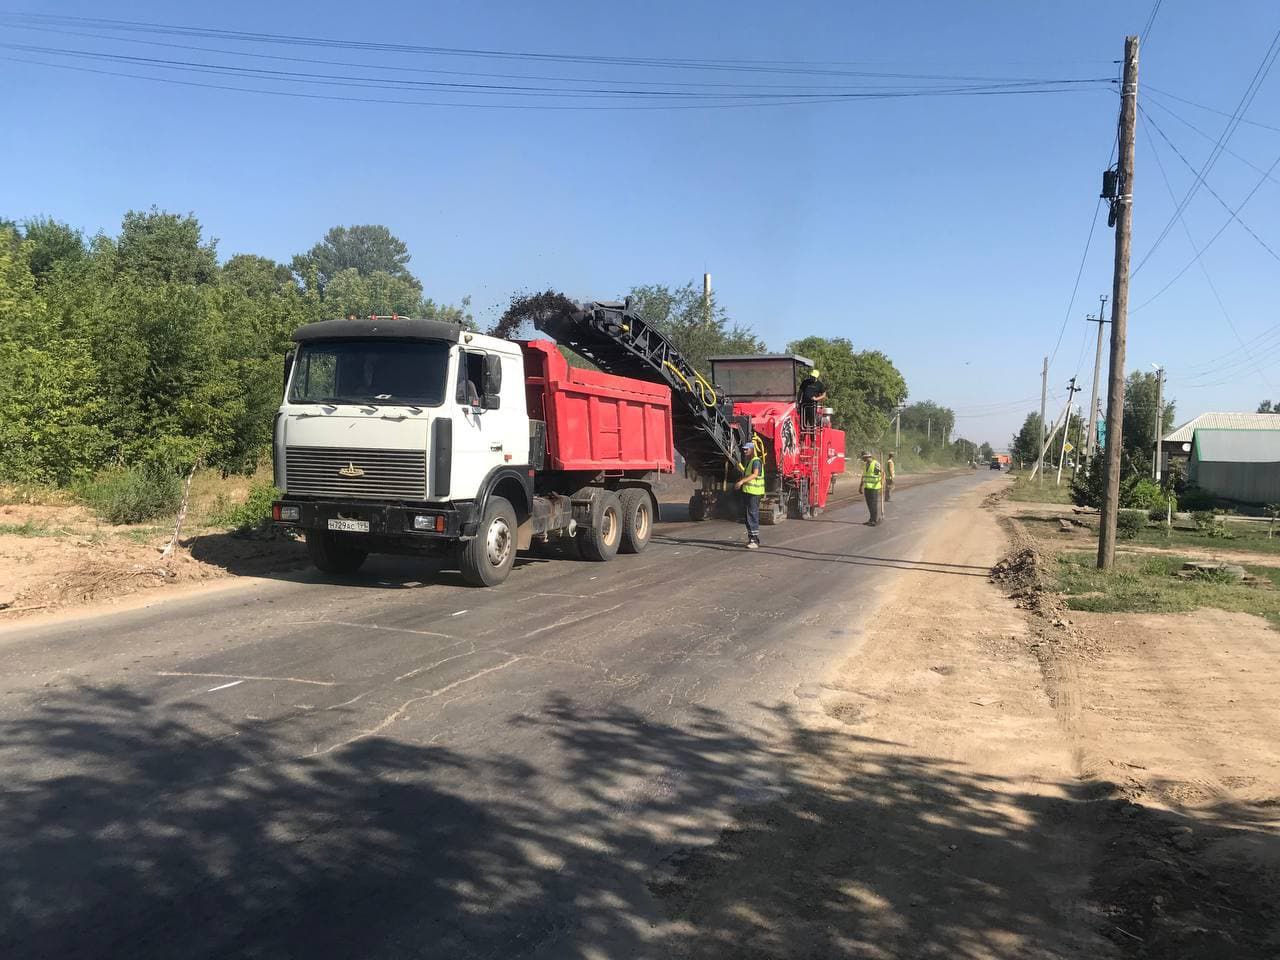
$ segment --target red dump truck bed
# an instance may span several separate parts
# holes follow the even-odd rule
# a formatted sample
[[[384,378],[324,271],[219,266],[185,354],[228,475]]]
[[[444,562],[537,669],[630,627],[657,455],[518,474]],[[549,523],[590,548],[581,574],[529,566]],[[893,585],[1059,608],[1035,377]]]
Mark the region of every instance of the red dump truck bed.
[[[545,421],[547,448],[546,470],[603,472],[674,471],[671,391],[667,386],[570,366],[553,342],[546,340],[520,342],[524,354],[528,416]]]

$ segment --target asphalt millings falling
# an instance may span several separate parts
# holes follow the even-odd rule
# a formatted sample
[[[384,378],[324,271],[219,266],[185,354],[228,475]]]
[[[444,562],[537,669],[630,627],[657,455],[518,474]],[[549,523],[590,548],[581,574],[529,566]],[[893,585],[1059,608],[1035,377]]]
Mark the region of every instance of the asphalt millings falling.
[[[563,326],[579,308],[574,302],[560,292],[547,290],[536,294],[517,295],[513,297],[508,307],[489,332],[494,336],[510,339],[515,339],[530,335],[534,330],[542,331],[554,337],[557,329]]]

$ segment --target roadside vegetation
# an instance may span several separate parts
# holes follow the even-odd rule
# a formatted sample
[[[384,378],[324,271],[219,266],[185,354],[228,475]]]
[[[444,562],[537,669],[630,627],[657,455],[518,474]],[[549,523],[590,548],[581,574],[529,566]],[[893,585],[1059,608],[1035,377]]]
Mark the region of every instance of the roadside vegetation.
[[[1243,584],[1230,576],[1209,574],[1188,580],[1179,579],[1176,574],[1188,560],[1184,556],[1118,554],[1112,571],[1098,571],[1093,553],[1068,552],[1059,555],[1052,569],[1056,588],[1066,596],[1068,606],[1075,610],[1114,613],[1126,612],[1169,613],[1185,612],[1205,607],[1254,614],[1265,618],[1275,627],[1280,627],[1280,591]],[[1245,566],[1248,572],[1280,586],[1280,569],[1263,566]]]
[[[0,483],[8,484],[16,502],[80,502],[109,524],[133,525],[174,515],[184,479],[196,467],[198,481],[210,471],[224,479],[253,474],[265,458],[291,332],[303,323],[349,315],[392,314],[433,317],[476,329],[467,301],[443,307],[426,296],[405,244],[383,225],[338,226],[286,263],[246,252],[224,259],[195,216],[152,210],[127,212],[116,235],[85,236],[73,227],[43,216],[17,223],[0,219]],[[816,361],[839,427],[846,430],[851,459],[862,446],[887,452],[893,413],[908,398],[908,384],[889,356],[877,350],[859,349],[848,338],[797,337],[784,348]],[[648,284],[628,290],[645,313],[700,366],[713,354],[765,352],[764,342],[693,285]],[[951,439],[955,414],[930,400],[904,408],[899,470],[967,462],[980,446],[964,438]],[[231,495],[205,516],[233,527],[253,526],[269,502],[269,485],[258,481],[252,490]],[[498,329],[499,334],[533,333]]]

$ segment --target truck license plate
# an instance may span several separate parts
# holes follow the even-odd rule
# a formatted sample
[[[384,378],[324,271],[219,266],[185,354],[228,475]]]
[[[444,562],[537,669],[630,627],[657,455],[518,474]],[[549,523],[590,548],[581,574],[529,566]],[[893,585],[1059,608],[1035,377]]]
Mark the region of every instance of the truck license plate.
[[[328,519],[328,529],[332,531],[342,531],[351,532],[368,533],[370,529],[369,521],[363,520],[335,519]]]

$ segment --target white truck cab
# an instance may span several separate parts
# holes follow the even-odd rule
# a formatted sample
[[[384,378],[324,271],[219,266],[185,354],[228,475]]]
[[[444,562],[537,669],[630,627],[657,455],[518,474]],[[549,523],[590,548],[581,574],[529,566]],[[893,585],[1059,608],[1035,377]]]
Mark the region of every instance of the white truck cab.
[[[273,443],[275,480],[283,498],[275,508],[275,519],[296,523],[306,531],[309,552],[322,571],[354,572],[371,548],[393,547],[396,539],[429,533],[455,540],[474,536],[477,510],[489,494],[501,488],[517,503],[516,490],[522,490],[525,504],[531,500],[530,429],[527,415],[522,354],[515,343],[463,330],[460,325],[430,320],[377,317],[319,322],[303,326],[293,334],[298,346],[287,362],[284,398],[275,421]],[[342,534],[369,535],[363,541]]]

